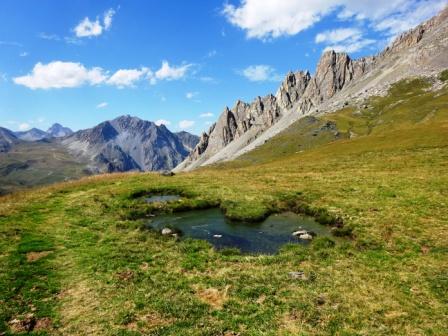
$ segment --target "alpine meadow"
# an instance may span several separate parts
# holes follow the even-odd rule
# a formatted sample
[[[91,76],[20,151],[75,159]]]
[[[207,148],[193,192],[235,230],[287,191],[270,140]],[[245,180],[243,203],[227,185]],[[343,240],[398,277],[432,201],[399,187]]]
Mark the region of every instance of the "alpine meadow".
[[[0,335],[208,335],[212,336],[299,335],[448,335],[448,9],[446,0],[348,1],[213,0],[205,5],[190,1],[71,2],[4,0],[0,17],[0,172]]]

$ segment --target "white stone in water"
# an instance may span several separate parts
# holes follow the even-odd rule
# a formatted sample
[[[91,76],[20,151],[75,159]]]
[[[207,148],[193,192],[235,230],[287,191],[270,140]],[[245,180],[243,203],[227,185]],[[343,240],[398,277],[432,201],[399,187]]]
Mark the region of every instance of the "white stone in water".
[[[305,240],[312,240],[313,238],[311,234],[307,233],[299,235],[299,238]]]
[[[295,231],[291,234],[294,236],[298,236],[307,234],[309,233],[305,230],[297,230],[299,231]]]
[[[169,228],[163,228],[161,232],[162,235],[169,235],[173,233],[173,231]]]

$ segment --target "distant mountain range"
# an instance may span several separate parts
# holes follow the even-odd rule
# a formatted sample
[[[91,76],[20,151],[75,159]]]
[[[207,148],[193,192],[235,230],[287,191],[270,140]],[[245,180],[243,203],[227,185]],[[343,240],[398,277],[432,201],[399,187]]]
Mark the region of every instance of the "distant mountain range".
[[[15,136],[21,140],[28,141],[35,141],[45,139],[64,137],[73,134],[73,132],[69,127],[64,127],[58,123],[54,123],[46,132],[37,128],[33,128],[29,130],[25,131],[14,132]]]
[[[173,133],[163,125],[157,126],[155,123],[126,115],[112,120],[103,122],[92,128],[78,131],[74,133],[70,129],[59,124],[55,124],[46,131],[34,129],[24,132],[16,132],[0,127],[0,194],[25,186],[51,183],[84,175],[108,172],[143,171],[154,171],[171,170],[183,161],[196,146],[200,138],[185,131]]]

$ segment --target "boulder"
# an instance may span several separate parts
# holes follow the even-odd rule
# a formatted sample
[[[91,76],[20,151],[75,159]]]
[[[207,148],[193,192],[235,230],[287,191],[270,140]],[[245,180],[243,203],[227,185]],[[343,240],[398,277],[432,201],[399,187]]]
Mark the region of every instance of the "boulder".
[[[298,236],[300,238],[298,239],[307,240],[312,240],[313,238],[313,236],[309,233],[304,233],[306,234],[302,234]]]
[[[175,232],[172,229],[168,228],[164,228],[161,230],[161,234],[164,235],[171,235]]]

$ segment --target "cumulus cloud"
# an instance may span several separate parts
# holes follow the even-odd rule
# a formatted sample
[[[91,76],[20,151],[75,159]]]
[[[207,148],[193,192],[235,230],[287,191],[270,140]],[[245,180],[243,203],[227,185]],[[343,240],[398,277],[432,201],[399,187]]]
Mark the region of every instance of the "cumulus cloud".
[[[154,73],[148,76],[150,80],[151,84],[155,84],[159,80],[165,80],[169,81],[181,79],[185,77],[188,71],[192,66],[192,64],[184,64],[180,66],[170,66],[168,61],[163,61],[161,68]]]
[[[101,35],[104,31],[109,30],[112,24],[113,15],[116,13],[113,9],[109,9],[104,13],[102,21],[97,17],[94,21],[86,17],[74,28],[75,35],[79,38],[88,37],[93,37]]]
[[[341,29],[329,30],[325,31],[316,35],[315,40],[316,43],[324,43],[327,45],[324,50],[334,50],[337,52],[348,52],[350,53],[359,51],[366,47],[375,43],[375,40],[363,38],[363,34],[361,30],[357,28],[339,28]]]
[[[340,20],[347,20],[366,21],[369,26],[390,35],[398,33],[408,29],[438,12],[447,4],[446,0],[380,0],[370,1],[348,0],[290,0],[286,1],[270,0],[241,0],[239,5],[225,4],[223,10],[223,14],[230,23],[244,30],[248,38],[256,38],[264,40],[294,35],[310,27],[331,13],[335,13]]]
[[[88,69],[79,63],[69,62],[55,61],[47,64],[37,63],[30,74],[14,78],[14,83],[25,86],[31,89],[53,89],[78,87],[84,85],[96,85],[104,82],[107,78],[102,68],[96,67]]]
[[[266,65],[251,65],[246,68],[240,72],[240,73],[250,81],[256,82],[267,81],[276,81],[281,80],[281,76],[280,75],[276,73],[275,69],[270,66]]]
[[[147,68],[144,67],[140,69],[121,69],[117,71],[107,80],[107,84],[116,86],[119,88],[130,87],[134,86],[135,83],[141,79],[151,71]]]
[[[188,129],[192,127],[195,123],[194,121],[188,120],[183,120],[179,122],[179,128],[185,130],[183,129]]]
[[[107,107],[108,105],[108,103],[106,102],[102,102],[100,103],[95,107],[98,109],[102,109]]]
[[[15,77],[14,82],[19,85],[23,85],[32,89],[45,89],[68,88],[79,87],[85,85],[92,85],[103,84],[112,85],[120,88],[131,87],[135,86],[138,81],[148,78],[151,84],[155,84],[160,80],[165,80],[170,81],[184,78],[192,64],[186,64],[179,66],[170,66],[167,62],[163,62],[161,68],[154,73],[147,67],[143,67],[135,69],[119,69],[111,75],[106,71],[99,67],[87,68],[82,64],[73,62],[54,61],[47,64],[37,63],[29,74],[23,76]],[[191,92],[186,95],[192,98],[198,93],[194,92]]]
[[[200,116],[198,117],[203,118],[209,118],[214,116],[214,114],[210,112],[206,112],[208,113],[204,113],[200,114]]]
[[[170,121],[163,119],[158,119],[160,120],[156,120],[155,123],[158,126],[162,125],[162,124],[166,126],[170,125],[171,123]]]

